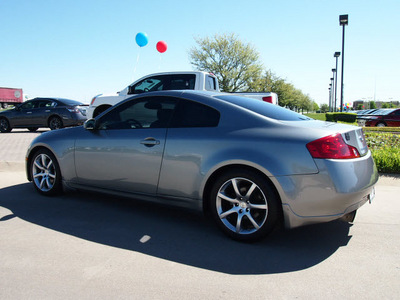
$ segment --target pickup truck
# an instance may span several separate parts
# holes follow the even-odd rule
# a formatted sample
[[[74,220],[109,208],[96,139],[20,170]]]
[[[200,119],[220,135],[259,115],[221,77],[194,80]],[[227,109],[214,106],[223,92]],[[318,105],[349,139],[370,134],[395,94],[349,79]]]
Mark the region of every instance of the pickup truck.
[[[187,89],[192,90],[215,91],[219,92],[218,80],[214,74],[200,71],[191,71],[187,72],[173,72],[157,73],[145,76],[134,82],[116,94],[106,95],[99,94],[93,98],[87,111],[87,115],[88,119],[93,118],[100,114],[112,106],[134,95],[151,91],[168,90],[183,90]],[[239,95],[257,99],[274,104],[278,104],[277,94],[273,93],[236,93]]]

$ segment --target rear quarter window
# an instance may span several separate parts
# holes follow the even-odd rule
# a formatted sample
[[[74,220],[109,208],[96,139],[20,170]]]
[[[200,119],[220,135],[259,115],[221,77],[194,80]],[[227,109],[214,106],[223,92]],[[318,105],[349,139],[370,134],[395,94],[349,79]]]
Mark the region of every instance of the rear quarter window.
[[[310,118],[305,116],[285,108],[259,100],[243,97],[231,95],[221,95],[214,97],[234,104],[264,116],[270,118],[277,120],[286,121],[300,121],[313,120]]]

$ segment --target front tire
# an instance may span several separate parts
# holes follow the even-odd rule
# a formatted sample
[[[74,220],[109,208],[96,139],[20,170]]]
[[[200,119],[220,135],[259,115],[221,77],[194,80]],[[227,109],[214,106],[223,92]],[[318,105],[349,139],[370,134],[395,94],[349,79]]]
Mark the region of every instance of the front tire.
[[[57,194],[62,191],[61,176],[61,172],[57,161],[55,157],[49,150],[45,149],[39,149],[33,156],[30,165],[30,169],[32,181],[35,188],[38,192],[44,195],[48,196]]]
[[[0,132],[5,133],[11,132],[12,129],[8,120],[4,118],[1,118],[0,121]]]
[[[38,129],[38,127],[28,127],[28,130],[31,132],[36,132]]]
[[[250,242],[258,240],[268,235],[276,226],[280,217],[279,201],[275,191],[267,180],[262,176],[255,172],[248,170],[242,170],[238,169],[229,171],[218,178],[214,184],[210,194],[209,205],[213,219],[221,230],[230,237],[236,240]]]

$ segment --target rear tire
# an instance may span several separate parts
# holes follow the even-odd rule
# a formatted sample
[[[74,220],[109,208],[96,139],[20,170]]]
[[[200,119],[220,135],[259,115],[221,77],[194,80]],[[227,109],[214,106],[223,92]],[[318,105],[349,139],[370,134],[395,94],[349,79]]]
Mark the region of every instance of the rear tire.
[[[54,116],[49,119],[49,127],[52,131],[53,130],[59,129],[64,127],[63,124],[62,120],[58,117],[56,116]]]
[[[376,124],[376,127],[386,127],[386,124],[382,122],[380,122]]]
[[[31,132],[36,132],[38,129],[38,127],[30,127],[27,129]]]
[[[279,205],[280,201],[275,191],[269,182],[262,176],[254,171],[248,170],[235,169],[227,172],[218,178],[215,182],[210,194],[208,201],[211,214],[218,227],[226,234],[233,239],[240,241],[252,242],[265,237],[275,228],[281,215]]]
[[[8,120],[4,118],[1,118],[0,121],[0,132],[5,133],[11,132],[12,129]]]

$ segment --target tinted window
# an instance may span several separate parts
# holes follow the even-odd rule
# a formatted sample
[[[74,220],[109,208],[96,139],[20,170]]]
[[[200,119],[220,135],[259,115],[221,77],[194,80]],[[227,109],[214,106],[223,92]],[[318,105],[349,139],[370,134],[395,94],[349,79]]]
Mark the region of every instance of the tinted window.
[[[19,107],[22,109],[30,109],[35,108],[35,104],[37,104],[37,101],[29,101],[24,103]]]
[[[208,106],[195,102],[181,99],[179,103],[174,114],[172,122],[171,127],[179,128],[186,127],[215,127],[218,125],[220,117],[220,113],[216,110]]]
[[[128,94],[139,94],[145,92],[151,91],[170,90],[184,90],[186,89],[193,90],[195,85],[195,74],[175,74],[173,75],[164,75],[148,78],[140,82],[135,85],[130,87]]]
[[[278,120],[287,121],[291,121],[312,120],[305,116],[279,106],[264,102],[259,100],[243,97],[227,95],[223,95],[214,97],[237,105],[267,117]]]
[[[147,97],[140,99],[134,99],[116,107],[100,118],[97,125],[99,129],[125,129],[148,128],[157,128],[168,127],[173,111],[178,100],[171,97]]]
[[[217,89],[216,86],[216,80],[215,78],[210,76],[206,76],[206,80],[205,85],[206,83],[205,89],[208,90],[215,91]]]
[[[83,105],[83,103],[75,100],[67,99],[56,99],[61,103],[68,106],[74,106]]]

